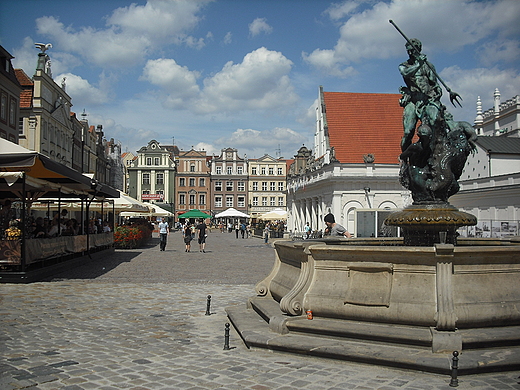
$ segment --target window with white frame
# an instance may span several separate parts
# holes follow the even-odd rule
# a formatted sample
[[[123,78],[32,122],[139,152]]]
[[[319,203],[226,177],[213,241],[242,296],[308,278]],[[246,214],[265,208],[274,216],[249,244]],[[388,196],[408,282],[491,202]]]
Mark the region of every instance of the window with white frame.
[[[262,182],[262,191],[267,191],[268,186],[268,182]]]
[[[278,206],[284,206],[284,197],[278,197]]]
[[[200,187],[204,187],[205,185],[205,178],[199,178],[199,185]]]
[[[156,173],[156,184],[164,184],[164,174],[162,173]]]
[[[220,175],[221,173],[222,175],[222,167],[218,166],[216,168],[216,174]]]
[[[195,172],[195,164],[191,164],[190,167],[190,172]]]
[[[234,169],[230,166],[228,166],[227,169],[227,174],[230,175],[232,174],[233,170]]]
[[[270,206],[276,206],[276,197],[270,197]]]
[[[262,197],[262,206],[267,206],[268,204],[267,205],[268,198],[266,197]]]
[[[190,194],[189,197],[189,204],[191,205],[195,205],[195,201],[196,197],[195,194]]]
[[[270,182],[270,191],[276,191],[276,182]]]
[[[258,182],[254,181],[252,184],[252,190],[254,191],[258,191]]]
[[[266,173],[266,169],[267,168],[263,167],[261,169],[261,175],[265,175]]]
[[[181,205],[185,205],[186,197],[185,199],[185,194],[180,194],[179,197],[179,204]]]
[[[199,204],[201,205],[205,205],[206,203],[206,195],[204,194],[199,194]]]
[[[151,157],[147,157],[146,160],[146,165],[152,165],[152,159]]]
[[[226,191],[233,191],[233,181],[227,181],[226,184]]]
[[[256,196],[254,197],[253,198],[252,205],[254,206],[258,206],[258,197]]]
[[[185,179],[186,180],[185,178],[179,178],[179,185],[180,187],[184,187],[186,184],[184,183],[186,183]]]
[[[238,166],[237,169],[237,174],[242,175],[243,173],[243,168],[242,166]]]
[[[215,207],[217,208],[221,208],[222,206],[222,196],[215,196]]]
[[[269,168],[268,171],[269,171],[269,175],[274,175],[274,168]]]
[[[284,183],[282,182],[278,182],[278,191],[284,191]]]
[[[222,191],[222,182],[220,181],[216,181],[215,184],[215,191]]]
[[[243,196],[238,196],[237,199],[237,206],[240,207],[245,207],[245,197]]]
[[[239,181],[237,184],[237,190],[240,192],[244,192],[245,190],[245,183],[243,181]]]
[[[252,167],[251,170],[251,174],[253,175],[257,175],[257,169],[256,167]]]
[[[149,185],[150,183],[150,173],[143,173],[142,178],[142,184],[145,185]]]
[[[283,168],[279,167],[278,169],[277,167],[277,174],[279,175],[283,175]]]
[[[189,178],[189,186],[191,187],[195,187],[196,179],[194,178]]]
[[[226,207],[233,207],[233,196],[228,196],[230,195],[226,196]]]
[[[160,166],[160,159],[159,157],[155,157],[154,160],[154,165],[158,166],[159,164]]]

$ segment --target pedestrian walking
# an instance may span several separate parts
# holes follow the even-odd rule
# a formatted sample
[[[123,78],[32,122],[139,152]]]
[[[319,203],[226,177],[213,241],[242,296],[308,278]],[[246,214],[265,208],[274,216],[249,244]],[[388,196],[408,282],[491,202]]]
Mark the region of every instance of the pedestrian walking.
[[[305,233],[306,239],[309,239],[310,238],[311,230],[309,223],[310,222],[307,222],[304,229]]]
[[[235,230],[237,240],[239,238],[239,234],[240,226],[238,222],[236,222],[235,225]]]
[[[266,225],[263,231],[264,241],[267,246],[269,239],[269,227],[270,226]]]
[[[199,224],[198,224],[196,229],[197,231],[199,248],[199,252],[201,252],[205,253],[205,249],[207,234],[207,227],[203,220],[201,219]]]
[[[185,227],[183,231],[183,236],[184,242],[186,247],[185,252],[190,252],[191,247],[192,235],[192,231],[190,223],[188,222]]]
[[[243,221],[240,226],[240,230],[242,239],[246,238],[245,237],[246,231],[246,225]]]
[[[169,234],[169,226],[168,224],[165,220],[165,218],[162,218],[160,223],[158,225],[159,229],[160,241],[160,251],[165,251],[165,249],[167,242],[167,238]]]

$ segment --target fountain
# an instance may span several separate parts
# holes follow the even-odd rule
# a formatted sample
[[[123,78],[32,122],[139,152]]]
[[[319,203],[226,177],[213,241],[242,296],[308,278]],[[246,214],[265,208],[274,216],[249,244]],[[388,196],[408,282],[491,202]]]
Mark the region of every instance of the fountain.
[[[413,205],[389,215],[385,224],[400,227],[403,237],[352,239],[330,237],[318,240],[292,241],[275,241],[275,264],[270,274],[256,286],[257,296],[250,298],[246,307],[227,307],[228,316],[247,346],[449,374],[452,352],[459,352],[459,374],[520,369],[520,237],[509,239],[474,239],[457,237],[457,228],[478,222],[473,215],[460,211],[448,203],[448,198],[459,190],[458,180],[477,136],[468,122],[456,122],[439,99],[443,93],[438,81],[445,87],[454,106],[460,96],[448,88],[422,53],[420,40],[405,38],[409,59],[398,66],[406,85],[401,88],[401,104],[404,109],[400,183],[412,192]]]

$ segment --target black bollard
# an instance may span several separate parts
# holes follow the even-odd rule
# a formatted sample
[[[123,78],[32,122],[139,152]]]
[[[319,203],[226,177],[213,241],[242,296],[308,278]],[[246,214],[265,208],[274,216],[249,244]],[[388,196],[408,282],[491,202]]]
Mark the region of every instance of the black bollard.
[[[225,326],[225,335],[224,350],[230,350],[229,343],[230,323],[226,323]]]
[[[211,299],[211,295],[208,295],[207,298],[207,304],[206,311],[205,315],[211,315],[210,311]]]
[[[458,372],[458,359],[459,361],[458,355],[459,355],[458,351],[454,351],[453,353],[452,366],[451,376],[451,380],[449,384],[450,387],[458,387],[457,370]]]

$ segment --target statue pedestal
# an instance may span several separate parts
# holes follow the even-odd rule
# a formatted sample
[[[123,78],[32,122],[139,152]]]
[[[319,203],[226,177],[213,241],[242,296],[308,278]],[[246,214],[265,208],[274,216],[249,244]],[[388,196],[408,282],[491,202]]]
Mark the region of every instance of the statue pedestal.
[[[385,225],[398,226],[403,230],[404,246],[432,246],[435,244],[449,244],[456,245],[456,231],[459,227],[476,225],[477,221],[476,217],[471,214],[460,211],[456,208],[448,203],[427,203],[423,204],[414,204],[400,211],[390,214],[385,221]]]

